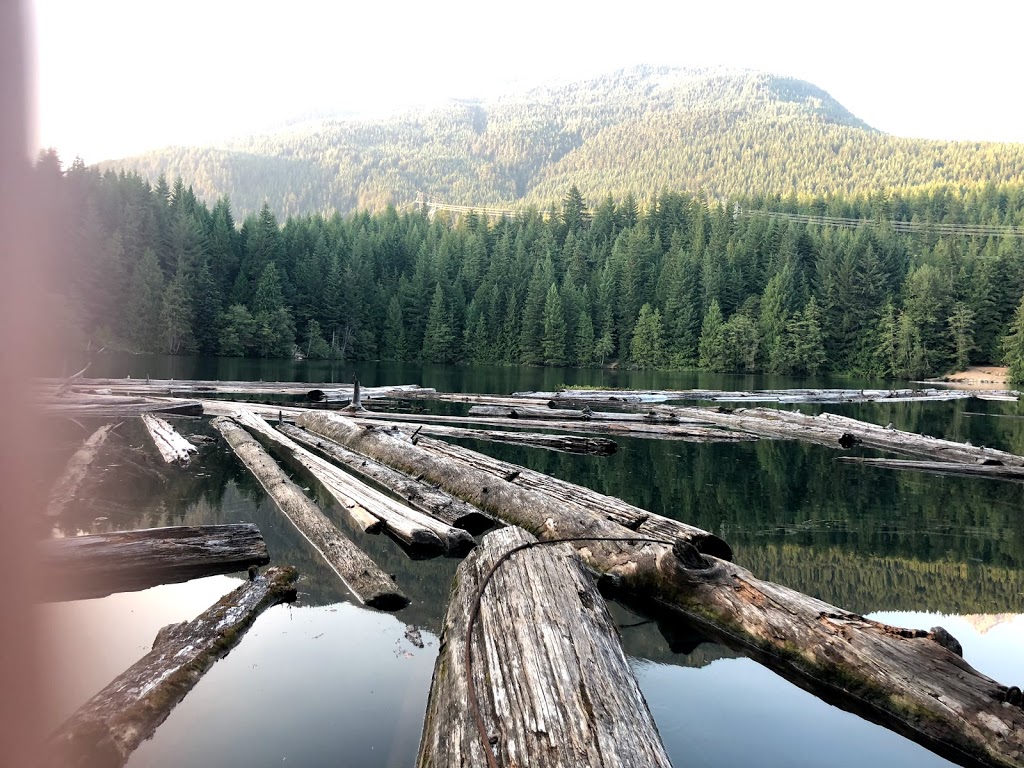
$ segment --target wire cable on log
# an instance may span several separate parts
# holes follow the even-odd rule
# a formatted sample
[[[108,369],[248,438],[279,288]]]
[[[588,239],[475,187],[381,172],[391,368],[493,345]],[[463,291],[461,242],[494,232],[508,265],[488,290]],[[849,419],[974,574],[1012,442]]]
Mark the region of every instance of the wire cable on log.
[[[482,717],[472,672],[472,633],[480,611],[483,594],[492,578],[501,565],[517,553],[534,547],[579,542],[613,542],[639,544],[660,544],[670,546],[677,557],[685,563],[683,542],[649,537],[622,537],[586,536],[534,541],[518,545],[502,555],[493,565],[481,581],[475,597],[466,630],[464,660],[469,702],[487,762],[488,768],[500,768]],[[794,661],[768,648],[761,647],[749,640],[684,609],[672,605],[671,610],[684,616],[693,623],[709,630],[710,634],[727,637],[739,646],[749,648],[757,653],[772,656],[780,663],[788,666],[798,674],[807,675]],[[814,678],[817,683],[858,701],[863,705],[883,715],[894,714],[881,705],[859,695],[848,689],[823,679]],[[945,742],[941,745],[944,750],[954,751],[973,761],[975,756],[953,743]],[[920,734],[926,741],[930,741],[929,735],[909,722],[901,721],[902,727]]]

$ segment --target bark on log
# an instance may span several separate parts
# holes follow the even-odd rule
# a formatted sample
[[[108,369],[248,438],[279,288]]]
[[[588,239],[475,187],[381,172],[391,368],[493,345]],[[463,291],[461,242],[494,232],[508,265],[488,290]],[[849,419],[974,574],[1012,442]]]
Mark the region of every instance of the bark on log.
[[[217,418],[212,422],[242,461],[258,480],[280,510],[320,554],[358,599],[365,604],[385,610],[396,610],[408,604],[409,600],[390,577],[330,522],[319,508],[292,482],[254,439],[240,427],[227,418]]]
[[[70,458],[64,471],[52,490],[48,501],[47,510],[48,517],[53,518],[59,517],[67,506],[76,496],[88,472],[89,468],[97,456],[99,450],[113,429],[120,425],[107,424],[97,429]]]
[[[87,768],[110,768],[124,765],[135,748],[152,734],[213,664],[235,646],[260,613],[274,604],[294,600],[296,571],[289,567],[275,567],[243,584],[190,622],[164,627],[158,634],[151,651],[93,697],[57,729],[47,744],[48,765]]]
[[[672,410],[681,415],[704,419],[722,426],[774,438],[795,439],[836,448],[857,445],[908,455],[953,462],[974,463],[992,460],[1000,461],[1007,466],[1024,466],[1024,457],[1002,451],[897,430],[830,413],[812,416],[793,411],[774,409],[740,409],[729,411],[714,409],[680,407]]]
[[[197,453],[198,449],[178,434],[168,422],[150,414],[143,414],[141,418],[151,439],[166,464],[176,463],[182,466],[189,466],[191,453]]]
[[[502,563],[485,589],[484,580],[500,558],[514,548],[537,539],[518,528],[509,528],[492,533],[459,567],[442,633],[417,762],[419,768],[484,765],[486,752],[491,750],[498,766],[535,766],[539,768],[574,768],[578,766],[669,768],[670,762],[648,708],[627,661],[606,605],[575,551],[567,545],[533,548],[513,555]],[[466,669],[467,631],[472,621],[470,670]],[[472,703],[477,703],[485,734],[481,737]],[[474,616],[480,590],[479,614]]]
[[[584,561],[626,592],[682,613],[713,637],[742,650],[786,678],[812,690],[827,701],[863,715],[962,765],[1017,767],[1024,758],[1024,712],[1019,703],[1019,689],[1005,687],[974,669],[955,651],[958,644],[940,627],[930,632],[903,629],[874,622],[785,587],[760,580],[742,567],[703,555],[687,544],[642,543],[638,545],[597,539],[636,535],[619,525],[548,501],[541,495],[492,478],[489,474],[440,457],[383,433],[336,419],[335,440],[403,471],[416,474],[545,540],[590,536],[591,540],[574,544]]]
[[[97,598],[116,592],[135,591],[162,584],[180,582],[211,575],[230,573],[269,563],[269,557],[263,537],[256,524],[239,524],[171,527],[117,532],[47,540],[42,543],[40,560],[49,575],[47,600],[55,601]]]
[[[448,524],[468,531],[473,534],[480,533],[496,525],[497,521],[473,506],[435,487],[392,469],[374,460],[351,451],[332,441],[312,434],[292,425],[283,424],[276,427],[279,431],[310,450],[317,451],[348,468],[362,477],[373,481],[399,495],[415,508]]]
[[[359,481],[354,477],[316,456],[281,433],[275,430],[264,420],[250,411],[242,410],[235,420],[267,439],[275,450],[292,457],[308,459],[310,463],[318,462],[329,470],[331,482],[347,497],[380,519],[387,530],[418,555],[430,556],[442,553],[451,556],[462,556],[475,546],[475,541],[469,533],[398,502]]]
[[[986,478],[1024,482],[1024,467],[1004,466],[997,464],[967,464],[944,461],[923,461],[857,457],[837,457],[837,461],[845,463],[854,463],[886,469],[916,471],[935,474]]]

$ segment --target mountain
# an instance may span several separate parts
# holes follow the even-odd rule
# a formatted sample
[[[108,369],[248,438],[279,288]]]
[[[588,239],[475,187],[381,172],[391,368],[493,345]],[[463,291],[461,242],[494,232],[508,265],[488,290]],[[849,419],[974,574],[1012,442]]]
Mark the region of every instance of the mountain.
[[[228,194],[237,213],[255,212],[266,200],[278,215],[408,205],[422,192],[435,201],[474,206],[534,204],[543,207],[561,198],[574,183],[589,201],[632,194],[644,200],[664,189],[705,193],[718,198],[753,195],[826,194],[953,185],[1024,183],[1024,144],[935,141],[896,137],[872,129],[819,88],[806,82],[748,70],[639,67],[576,83],[539,88],[491,100],[461,100],[433,109],[413,110],[387,118],[323,120],[282,132],[249,137],[214,147],[173,147],[104,163],[101,167],[133,169],[153,181],[160,175],[184,178],[204,200]]]

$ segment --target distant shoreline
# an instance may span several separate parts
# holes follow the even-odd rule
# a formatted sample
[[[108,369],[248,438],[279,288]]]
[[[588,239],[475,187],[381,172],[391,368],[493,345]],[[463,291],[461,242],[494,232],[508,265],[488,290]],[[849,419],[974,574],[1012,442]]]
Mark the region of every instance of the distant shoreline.
[[[1004,366],[972,366],[963,371],[952,373],[936,379],[928,379],[925,383],[934,384],[940,384],[959,389],[986,390],[1004,390],[1008,388],[1008,368]]]

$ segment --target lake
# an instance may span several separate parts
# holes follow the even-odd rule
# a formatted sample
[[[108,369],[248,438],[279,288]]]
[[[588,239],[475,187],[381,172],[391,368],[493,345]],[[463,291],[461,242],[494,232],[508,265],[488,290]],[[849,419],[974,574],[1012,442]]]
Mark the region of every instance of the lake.
[[[961,641],[967,661],[1006,685],[1024,682],[1024,486],[1013,483],[892,472],[837,463],[838,450],[778,440],[712,445],[618,438],[619,451],[611,457],[576,456],[473,441],[457,441],[469,447],[586,486],[717,533],[733,545],[737,561],[758,575],[888,623],[927,629],[940,624]],[[133,462],[101,461],[88,498],[60,522],[64,534],[156,526],[250,521],[261,526],[274,562],[296,565],[303,575],[298,603],[268,609],[228,657],[218,662],[128,763],[132,766],[410,766],[414,762],[455,559],[411,560],[387,537],[353,536],[414,600],[394,615],[360,607],[268,500],[223,443],[204,445],[197,463],[165,480]],[[611,603],[627,653],[675,766],[938,766],[951,764],[901,737],[831,706],[727,648],[705,642],[688,653],[672,652],[672,629]],[[364,385],[419,384],[445,391],[499,393],[576,384],[598,387],[747,389],[816,386],[903,386],[907,383],[577,369],[479,368],[378,363],[265,361],[106,355],[93,361],[90,376],[349,382],[355,370]],[[220,576],[93,600],[41,606],[58,694],[49,706],[54,725],[147,651],[160,626],[193,618],[236,584],[237,578]],[[1024,453],[1024,424],[1018,404],[962,400],[954,402],[800,406],[804,412],[828,410],[903,429]],[[69,454],[86,432],[66,420],[54,427],[54,451]],[[204,420],[178,422],[181,431],[213,434]],[[132,446],[144,446],[142,433],[126,425],[121,438]],[[423,649],[405,637],[408,627],[422,628]]]

